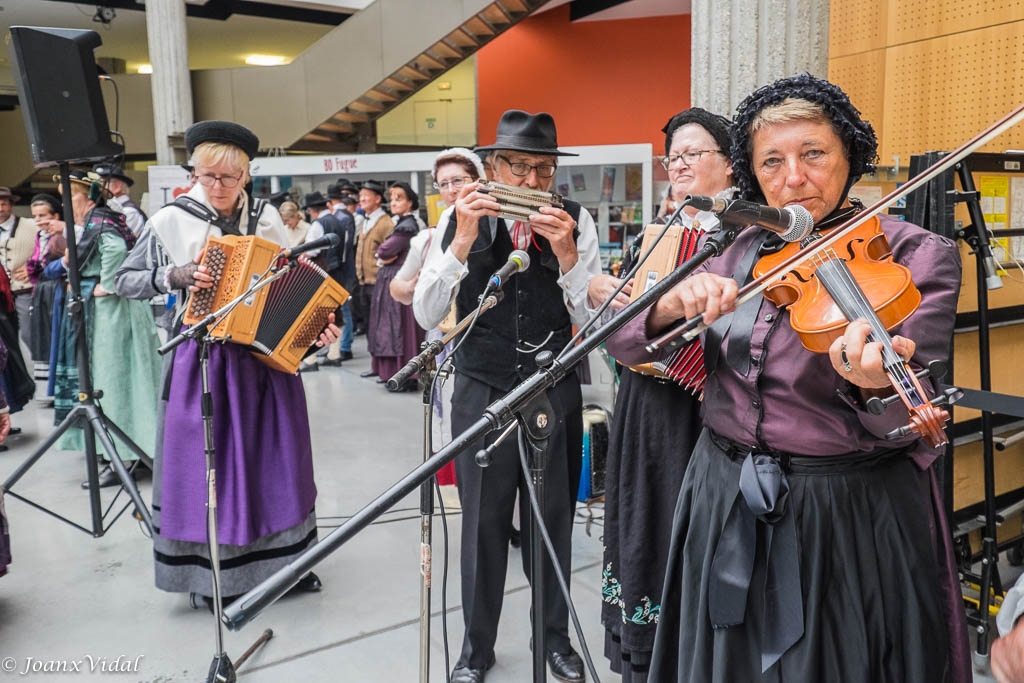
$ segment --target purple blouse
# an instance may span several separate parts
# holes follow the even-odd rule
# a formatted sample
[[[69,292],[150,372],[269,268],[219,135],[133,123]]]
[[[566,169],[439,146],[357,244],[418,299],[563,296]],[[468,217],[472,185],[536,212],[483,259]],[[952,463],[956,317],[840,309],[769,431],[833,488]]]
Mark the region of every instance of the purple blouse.
[[[872,415],[862,408],[858,390],[833,370],[828,355],[806,351],[789,323],[789,314],[763,299],[751,336],[750,369],[746,376],[725,364],[729,337],[724,338],[716,370],[709,373],[702,409],[704,424],[715,432],[739,443],[800,455],[833,455],[912,443],[913,435],[900,441],[886,441],[884,434],[909,422],[903,402],[891,403],[881,415]],[[947,360],[950,350],[961,278],[959,251],[953,242],[914,225],[885,215],[879,217],[895,261],[909,268],[923,299],[917,311],[893,332],[917,342],[911,365],[916,371],[936,359]],[[650,341],[645,331],[649,310],[633,320],[607,341],[609,353],[628,365],[649,362],[665,354],[648,354],[643,347]],[[707,263],[702,270],[730,277],[759,231],[748,228],[724,255]],[[911,453],[919,466],[927,467],[939,453],[918,440]],[[930,377],[921,383],[930,394],[936,380]]]

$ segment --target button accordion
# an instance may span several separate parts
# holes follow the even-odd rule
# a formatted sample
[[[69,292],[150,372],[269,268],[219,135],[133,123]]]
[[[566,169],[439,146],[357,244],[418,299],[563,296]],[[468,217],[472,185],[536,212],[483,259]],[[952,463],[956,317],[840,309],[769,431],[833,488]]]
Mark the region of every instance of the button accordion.
[[[696,223],[693,228],[674,225],[667,228],[666,233],[649,257],[636,272],[631,293],[631,301],[636,300],[647,290],[692,256],[698,250],[700,239],[704,232]],[[639,365],[627,366],[634,372],[673,381],[696,396],[701,396],[706,380],[703,352],[699,338],[675,351],[664,360]],[[663,230],[665,226],[656,224],[645,227],[640,253],[647,253],[659,233]]]
[[[247,346],[256,357],[274,369],[290,373],[296,372],[302,360],[328,323],[328,317],[349,298],[349,294],[320,267],[304,259],[297,259],[291,270],[241,302],[211,330],[210,337]],[[280,256],[281,248],[276,244],[258,236],[226,236],[209,238],[202,264],[206,266],[214,282],[214,287],[202,289],[191,294],[183,321],[187,325],[193,325],[242,294],[268,273]]]

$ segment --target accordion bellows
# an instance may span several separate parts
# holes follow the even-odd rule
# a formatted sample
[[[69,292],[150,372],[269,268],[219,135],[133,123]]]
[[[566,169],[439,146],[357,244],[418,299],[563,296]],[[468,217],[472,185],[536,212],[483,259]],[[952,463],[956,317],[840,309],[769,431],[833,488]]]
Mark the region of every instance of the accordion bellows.
[[[241,302],[212,329],[210,337],[246,346],[262,361],[274,369],[290,373],[296,372],[303,358],[328,323],[328,317],[349,298],[349,294],[319,266],[304,259],[298,259],[289,272]],[[279,245],[258,237],[223,236],[209,238],[202,263],[208,267],[215,286],[192,293],[183,320],[184,325],[194,325],[242,294],[267,273],[280,254]]]
[[[649,257],[640,267],[634,277],[631,300],[635,300],[654,284],[665,277],[697,251],[703,231],[698,227],[670,226]],[[700,339],[696,339],[675,351],[665,360],[629,367],[633,372],[672,380],[696,396],[701,396],[706,382],[706,372]],[[649,225],[645,230],[640,254],[646,254],[664,225]]]

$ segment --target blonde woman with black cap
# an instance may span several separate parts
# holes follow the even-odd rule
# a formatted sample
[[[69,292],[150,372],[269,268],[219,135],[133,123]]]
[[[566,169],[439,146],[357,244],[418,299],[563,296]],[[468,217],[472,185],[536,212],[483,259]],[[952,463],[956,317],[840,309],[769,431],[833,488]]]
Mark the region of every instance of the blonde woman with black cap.
[[[252,588],[316,542],[315,486],[306,400],[300,376],[271,369],[238,344],[214,344],[209,350],[210,387],[215,403],[215,445],[217,464],[218,513],[222,590],[225,603]],[[180,199],[151,216],[136,248],[117,275],[117,292],[143,299],[174,290],[183,301],[189,293],[214,285],[204,266],[199,265],[208,236],[255,235],[287,247],[288,237],[278,211],[270,204],[252,198],[244,189],[259,142],[255,134],[237,123],[205,120],[190,127],[184,137],[197,179],[183,207]],[[178,347],[165,365],[161,431],[155,460],[153,512],[156,584],[161,590],[196,594],[211,604],[212,582],[206,532],[204,442],[199,397],[202,393],[198,343],[190,340]],[[320,579],[311,572],[296,585],[300,591],[320,591]],[[332,317],[318,344],[329,344],[339,334]]]

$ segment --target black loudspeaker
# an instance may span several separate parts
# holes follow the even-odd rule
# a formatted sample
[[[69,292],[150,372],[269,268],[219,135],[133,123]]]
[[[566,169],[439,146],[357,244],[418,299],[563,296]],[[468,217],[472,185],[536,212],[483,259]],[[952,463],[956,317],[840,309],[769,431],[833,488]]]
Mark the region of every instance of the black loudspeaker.
[[[18,95],[31,148],[31,154],[36,167],[52,166],[62,162],[77,163],[99,160],[122,153],[122,147],[112,141],[93,51],[103,42],[95,31],[70,29],[16,26],[11,28],[11,51],[14,62]]]

